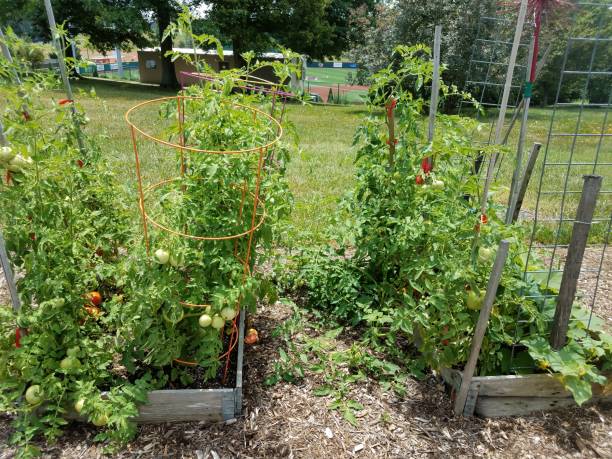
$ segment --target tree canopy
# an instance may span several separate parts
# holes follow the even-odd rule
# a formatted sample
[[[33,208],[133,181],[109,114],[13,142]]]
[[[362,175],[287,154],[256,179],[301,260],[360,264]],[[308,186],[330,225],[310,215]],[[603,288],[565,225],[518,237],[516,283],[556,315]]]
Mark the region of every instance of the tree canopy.
[[[278,43],[295,51],[316,58],[339,55],[348,48],[348,43],[351,11],[364,3],[371,9],[377,0],[213,0],[208,2],[211,8],[207,19],[217,27],[223,38],[230,42],[235,52],[239,54],[247,50],[253,50],[257,52],[265,51],[273,47]]]

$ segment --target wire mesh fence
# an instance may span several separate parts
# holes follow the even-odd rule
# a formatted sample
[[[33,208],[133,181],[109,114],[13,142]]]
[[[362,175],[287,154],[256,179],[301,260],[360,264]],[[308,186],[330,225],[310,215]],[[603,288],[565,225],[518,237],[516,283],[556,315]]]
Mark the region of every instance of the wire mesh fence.
[[[603,178],[587,241],[587,247],[578,279],[581,288],[572,312],[571,320],[581,320],[588,329],[607,325],[597,316],[611,317],[609,286],[605,286],[605,276],[612,268],[609,246],[612,223],[612,129],[609,122],[609,114],[612,97],[612,2],[594,3],[577,3],[573,12],[573,24],[567,37],[555,102],[550,114],[550,122],[544,150],[532,190],[535,196],[535,207],[524,209],[521,216],[529,225],[529,246],[524,258],[524,277],[540,284],[542,293],[526,296],[552,321],[559,295],[559,290],[568,254],[568,249],[582,192],[585,175],[597,175]],[[521,353],[519,325],[529,320],[527,314],[517,317],[517,331],[512,353],[511,370],[523,371],[531,367],[518,357]]]

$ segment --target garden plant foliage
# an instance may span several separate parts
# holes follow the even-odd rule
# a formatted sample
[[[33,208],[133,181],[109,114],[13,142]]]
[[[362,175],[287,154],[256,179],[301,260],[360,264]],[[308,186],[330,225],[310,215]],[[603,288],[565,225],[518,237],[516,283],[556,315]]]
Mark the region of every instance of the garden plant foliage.
[[[601,371],[610,367],[611,341],[597,320],[592,321],[588,331],[589,317],[579,305],[575,305],[567,346],[559,352],[553,351],[547,343],[555,307],[555,285],[546,290],[540,284],[546,281],[534,276],[524,277],[525,237],[519,225],[505,226],[498,216],[505,210],[490,198],[485,215],[480,215],[480,182],[472,169],[476,152],[470,141],[473,120],[438,114],[436,121],[436,133],[433,143],[428,142],[421,115],[426,102],[416,96],[423,85],[431,84],[433,66],[426,47],[396,48],[404,60],[400,67],[389,67],[376,74],[371,91],[378,98],[369,102],[369,113],[355,134],[357,177],[355,187],[343,200],[335,231],[330,237],[334,246],[305,250],[291,260],[294,269],[289,285],[305,291],[309,307],[329,318],[363,329],[363,338],[373,352],[381,352],[391,361],[409,366],[413,374],[420,375],[427,369],[462,368],[468,357],[472,338],[498,245],[503,238],[511,241],[510,252],[499,287],[478,363],[478,375],[508,374],[512,372],[551,371],[562,381],[580,404],[591,397],[591,382],[606,383]],[[391,158],[388,119],[395,118],[396,152]],[[442,97],[457,95],[457,89],[441,84]],[[433,156],[433,170],[424,160]],[[414,88],[407,90],[406,81],[414,81]]]

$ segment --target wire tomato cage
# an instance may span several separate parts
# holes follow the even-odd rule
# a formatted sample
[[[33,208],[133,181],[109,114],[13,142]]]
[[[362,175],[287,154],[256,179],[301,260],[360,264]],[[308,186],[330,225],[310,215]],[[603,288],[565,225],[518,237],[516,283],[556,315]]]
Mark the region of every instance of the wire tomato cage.
[[[266,160],[282,137],[283,131],[280,122],[260,109],[228,100],[221,102],[230,105],[230,110],[241,110],[251,113],[254,120],[258,118],[271,126],[269,138],[259,144],[236,150],[225,150],[221,144],[217,150],[199,148],[186,142],[186,130],[190,128],[186,120],[191,102],[206,101],[204,97],[180,95],[160,98],[142,102],[129,109],[125,115],[125,120],[130,128],[134,154],[138,191],[138,200],[146,252],[149,256],[151,249],[151,230],[156,230],[177,238],[199,241],[209,241],[213,243],[233,242],[233,256],[242,266],[242,287],[251,275],[251,261],[255,243],[255,232],[264,224],[266,217],[265,204],[260,194]],[[190,232],[188,222],[181,228],[174,228],[164,222],[150,210],[155,191],[164,189],[176,182],[180,183],[186,178],[188,157],[198,155],[209,155],[219,157],[235,157],[243,155],[253,155],[256,166],[254,171],[249,168],[239,183],[233,183],[225,186],[238,193],[236,219],[239,230],[225,234],[194,234]],[[163,139],[139,126],[135,119],[138,113],[147,115],[146,109],[175,105],[177,142]],[[178,153],[178,175],[161,180],[154,179],[152,184],[145,185],[143,169],[152,161],[155,148],[165,148]],[[235,316],[231,323],[230,337],[227,349],[219,356],[219,360],[225,359],[224,381],[227,376],[231,355],[239,340],[237,321],[239,321],[242,297],[238,297],[235,307]],[[178,301],[182,307],[193,310],[206,310],[210,308],[210,304],[187,301]],[[197,366],[199,362],[177,357],[174,362],[189,366]],[[146,149],[139,145],[139,140],[146,145]],[[250,216],[246,215],[251,202]],[[222,335],[226,329],[225,325],[220,331]],[[167,161],[167,151],[162,157]],[[185,186],[178,187],[185,193]],[[157,163],[157,170],[163,168]],[[239,249],[245,246],[244,253]]]

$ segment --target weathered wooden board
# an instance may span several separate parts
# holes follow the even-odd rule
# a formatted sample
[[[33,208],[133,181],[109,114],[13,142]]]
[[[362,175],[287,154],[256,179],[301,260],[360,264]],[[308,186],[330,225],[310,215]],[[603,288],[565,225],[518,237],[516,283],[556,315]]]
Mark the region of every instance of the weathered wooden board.
[[[139,407],[139,416],[133,420],[140,423],[188,422],[192,421],[219,422],[228,420],[239,416],[242,410],[243,362],[245,323],[246,319],[244,310],[242,310],[240,316],[238,349],[236,375],[236,384],[235,388],[209,389],[195,389],[161,390],[153,391],[148,394],[148,403]],[[85,419],[74,412],[70,412],[66,417],[70,419],[85,421]]]
[[[151,423],[201,421],[217,422],[235,418],[241,414],[242,406],[242,389],[243,379],[242,374],[246,312],[242,310],[240,315],[236,377],[236,384],[235,388],[219,389],[198,389],[164,390],[154,391],[149,394],[149,403],[144,405],[139,408],[140,415],[134,421],[141,423]]]
[[[548,410],[576,405],[572,396],[554,376],[547,374],[533,374],[531,375],[511,375],[474,377],[470,385],[470,393],[475,400],[468,406],[467,414],[475,414],[484,417],[523,415],[539,411]],[[594,384],[592,387],[593,395],[591,402],[599,402],[612,403],[612,393],[609,383],[606,387]],[[444,369],[440,372],[444,380],[456,391],[461,386],[462,374],[459,370]]]
[[[180,422],[187,421],[209,421],[213,422],[222,421],[235,417],[235,389],[186,389],[184,390],[160,390],[149,393],[149,403],[144,405],[139,408],[140,415],[134,421],[144,423]]]
[[[524,415],[537,412],[577,406],[573,398],[563,397],[535,397],[479,397],[475,406],[475,414],[482,417],[494,417]]]

